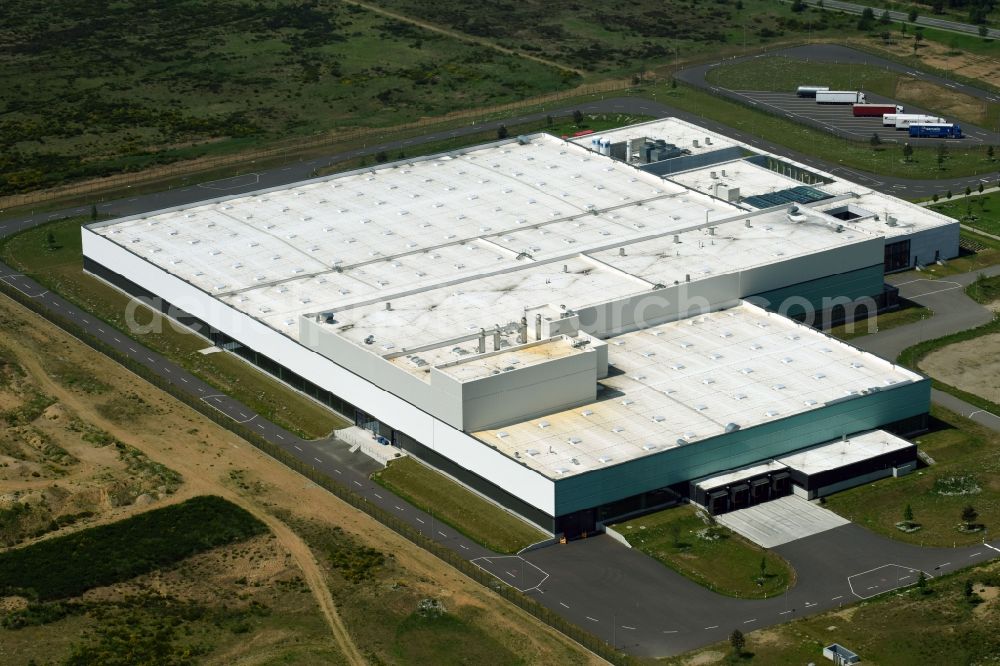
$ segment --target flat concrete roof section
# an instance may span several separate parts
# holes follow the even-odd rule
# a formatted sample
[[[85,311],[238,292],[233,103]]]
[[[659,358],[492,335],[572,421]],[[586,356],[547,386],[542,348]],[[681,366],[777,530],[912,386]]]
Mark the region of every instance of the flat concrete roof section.
[[[552,478],[562,478],[724,434],[732,424],[742,429],[819,408],[830,402],[919,380],[920,375],[829,337],[813,329],[749,304],[742,305],[617,336],[608,340],[609,377],[601,380],[597,402],[473,435]],[[809,453],[811,467],[844,459],[839,441],[828,453]],[[879,449],[882,435],[850,440],[865,451]]]
[[[722,514],[716,517],[719,523],[763,547],[771,548],[848,524],[848,520],[803,498],[791,495],[746,508]]]
[[[836,469],[892,452],[914,446],[911,442],[881,430],[875,430],[864,433],[856,434],[841,440],[819,445],[778,459],[780,463],[809,475]]]

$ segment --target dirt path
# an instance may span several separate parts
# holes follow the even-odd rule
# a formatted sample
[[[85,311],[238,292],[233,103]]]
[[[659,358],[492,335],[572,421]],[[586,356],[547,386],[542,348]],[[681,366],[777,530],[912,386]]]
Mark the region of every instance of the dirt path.
[[[549,60],[527,53],[501,46],[487,39],[474,36],[440,26],[357,0],[345,0],[345,2],[378,14],[456,39],[490,48],[502,53],[534,61],[553,68],[571,71],[582,77],[587,76],[585,71]]]
[[[334,639],[351,666],[363,666],[367,663],[350,636],[339,615],[324,576],[308,545],[283,522],[206,473],[198,465],[191,465],[182,455],[163,462],[180,473],[184,479],[183,491],[166,499],[165,504],[175,503],[194,495],[203,494],[214,494],[222,497],[246,510],[267,525],[279,542],[292,556],[301,571],[329,626]],[[18,356],[18,360],[46,394],[50,395],[85,420],[99,427],[123,442],[136,447],[155,460],[160,458],[160,452],[145,446],[142,438],[104,418],[89,404],[51,379],[36,358],[31,350],[15,340],[9,340],[8,344]],[[117,521],[121,516],[108,517]]]

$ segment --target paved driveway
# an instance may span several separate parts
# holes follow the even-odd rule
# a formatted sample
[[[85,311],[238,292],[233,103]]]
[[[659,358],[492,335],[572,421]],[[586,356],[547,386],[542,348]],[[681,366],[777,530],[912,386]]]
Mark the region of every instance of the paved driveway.
[[[832,512],[795,495],[791,495],[747,508],[727,513],[717,516],[718,522],[762,547],[771,548],[823,532],[847,524],[849,521]]]

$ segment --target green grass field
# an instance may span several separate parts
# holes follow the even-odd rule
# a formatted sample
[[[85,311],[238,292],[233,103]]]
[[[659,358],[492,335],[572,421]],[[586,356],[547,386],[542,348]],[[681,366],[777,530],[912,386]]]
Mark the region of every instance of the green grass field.
[[[822,648],[836,642],[859,654],[863,664],[877,664],[881,666],[913,666],[919,664],[985,664],[995,659],[997,647],[996,638],[1000,631],[1000,614],[994,594],[1000,583],[1000,564],[995,563],[929,580],[927,595],[914,588],[886,595],[855,605],[788,622],[775,627],[746,634],[745,657],[727,661],[732,648],[726,641],[659,662],[667,666],[689,666],[696,664],[736,663],[773,665],[830,664],[822,655]],[[967,579],[973,582],[972,596],[966,596],[964,591]]]
[[[857,19],[816,9],[794,12],[789,4],[760,0],[721,0],[711,3],[686,3],[679,0],[666,0],[655,5],[640,3],[608,3],[601,0],[582,0],[569,4],[549,3],[533,0],[516,3],[470,3],[452,0],[428,4],[419,0],[375,0],[374,4],[470,35],[482,36],[506,47],[541,56],[569,67],[584,69],[589,72],[629,73],[660,63],[668,64],[678,52],[685,56],[722,50],[738,52],[744,48],[755,49],[784,37],[833,35],[856,31]]]
[[[90,220],[72,218],[39,226],[7,239],[0,246],[0,256],[6,262],[118,329],[168,357],[222,391],[244,402],[247,406],[286,428],[308,438],[324,437],[336,428],[346,426],[347,422],[319,404],[289,388],[231,354],[223,353],[204,355],[197,351],[211,345],[203,338],[144,307],[136,309],[134,319],[149,332],[131,335],[127,322],[129,298],[105,283],[83,273],[80,225]],[[53,245],[48,242],[49,232],[53,238]]]
[[[631,545],[688,578],[721,594],[744,598],[764,598],[783,593],[794,581],[795,573],[785,560],[776,554],[753,544],[726,528],[708,525],[691,505],[681,505],[612,525]],[[765,566],[762,574],[761,565],[762,559]]]
[[[336,127],[388,126],[456,110],[507,102],[568,87],[579,79],[574,73],[388,18],[354,5],[276,0],[253,3],[231,0],[152,4],[131,0],[114,3],[62,5],[30,0],[11,0],[0,18],[6,48],[0,55],[0,87],[7,92],[0,113],[0,194],[29,190],[69,179],[135,169],[215,151],[228,151],[280,137],[305,136]]]
[[[1000,528],[1000,441],[995,432],[942,408],[933,407],[931,413],[935,420],[933,431],[917,438],[918,447],[932,457],[936,463],[903,477],[884,479],[835,494],[827,498],[826,507],[867,528],[889,537],[912,543],[934,546],[947,546],[978,543],[983,537],[982,533],[966,534],[958,530],[962,508],[968,504],[973,504],[980,514],[979,522],[985,524],[990,533]],[[896,529],[895,524],[903,520],[903,512],[908,503],[912,508],[915,521],[923,526],[918,532],[906,533]]]
[[[950,200],[946,200],[930,206],[931,209],[948,216],[958,219],[964,224],[994,235],[1000,236],[1000,192],[992,192],[984,195],[973,194],[973,196]]]
[[[901,148],[882,145],[875,150],[867,144],[849,141],[819,130],[804,126],[683,85],[673,89],[664,85],[644,88],[641,94],[666,104],[727,125],[736,129],[800,152],[818,157],[844,166],[881,174],[909,178],[947,178],[991,172],[995,164],[988,159],[985,148],[976,147],[951,148],[941,168],[937,168],[937,147],[916,147],[908,162],[902,154]]]
[[[980,275],[977,280],[967,287],[965,291],[972,299],[982,304],[989,304],[994,302],[1000,300],[1000,276],[987,277],[984,275]]]
[[[411,458],[405,457],[391,462],[386,469],[376,472],[371,478],[375,481],[441,521],[450,525],[466,536],[494,551],[504,553],[514,553],[529,545],[545,539],[547,535],[448,478]]]
[[[915,305],[911,305],[892,312],[874,315],[870,318],[841,325],[827,330],[828,334],[839,339],[847,341],[873,333],[911,324],[929,317],[933,314],[929,309]]]
[[[0,553],[0,594],[23,593],[42,601],[75,597],[94,587],[111,585],[170,564],[217,546],[247,539],[266,531],[266,527],[243,509],[217,496],[199,496],[179,504],[149,511],[117,522],[90,528]]]

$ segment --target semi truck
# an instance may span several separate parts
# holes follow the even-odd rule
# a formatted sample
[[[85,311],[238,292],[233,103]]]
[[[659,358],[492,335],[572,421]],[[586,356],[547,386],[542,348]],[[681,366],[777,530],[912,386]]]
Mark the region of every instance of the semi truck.
[[[904,109],[902,106],[890,104],[854,104],[852,108],[854,117],[881,117],[887,114],[896,114],[901,113]]]
[[[948,123],[945,118],[927,115],[913,114],[896,114],[894,121],[894,126],[897,130],[904,129],[908,129],[913,124],[939,124]]]
[[[910,137],[947,138],[963,138],[964,135],[960,126],[952,123],[923,123],[921,124],[910,124],[908,129]]]
[[[798,97],[815,98],[817,93],[821,91],[828,91],[830,87],[822,86],[814,86],[804,85],[802,86],[798,86],[796,93]]]
[[[817,103],[824,104],[866,104],[867,100],[864,93],[859,91],[817,91],[815,97]]]

